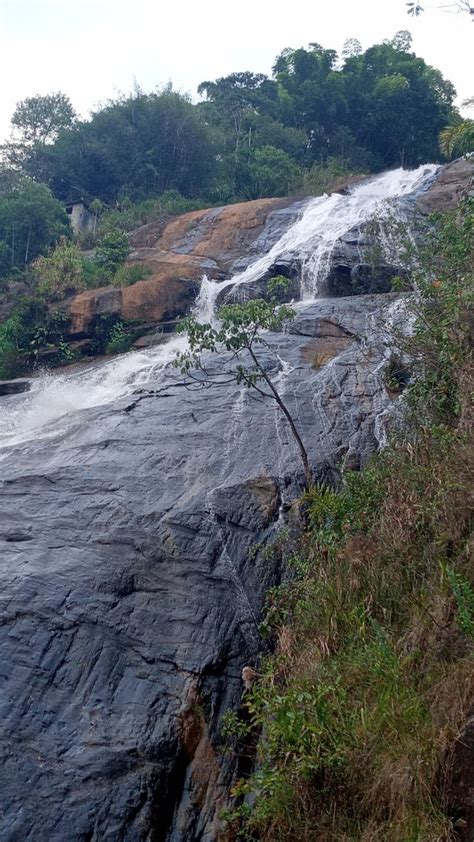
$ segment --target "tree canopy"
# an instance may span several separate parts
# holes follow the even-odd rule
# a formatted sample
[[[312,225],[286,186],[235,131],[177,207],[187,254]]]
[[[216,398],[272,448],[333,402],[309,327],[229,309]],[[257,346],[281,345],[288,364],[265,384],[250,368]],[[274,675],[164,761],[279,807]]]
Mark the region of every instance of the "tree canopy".
[[[54,197],[46,185],[23,179],[8,192],[0,198],[0,276],[5,276],[16,270],[22,270],[39,255],[44,253],[62,237],[69,237],[71,233],[68,217],[63,207]]]
[[[32,97],[18,104],[12,119],[13,138],[3,151],[11,169],[47,185],[60,201],[98,200],[110,206],[127,200],[140,201],[173,190],[188,198],[216,203],[291,192],[300,188],[306,172],[339,158],[350,170],[371,171],[399,165],[413,166],[439,157],[438,134],[446,126],[455,124],[458,115],[453,106],[455,88],[436,70],[412,52],[410,33],[402,29],[392,39],[364,50],[356,38],[347,40],[341,54],[314,41],[306,48],[287,48],[276,58],[271,76],[245,70],[199,84],[200,101],[196,103],[169,87],[149,94],[137,89],[104,104],[86,120],[78,120],[67,97],[63,93]]]

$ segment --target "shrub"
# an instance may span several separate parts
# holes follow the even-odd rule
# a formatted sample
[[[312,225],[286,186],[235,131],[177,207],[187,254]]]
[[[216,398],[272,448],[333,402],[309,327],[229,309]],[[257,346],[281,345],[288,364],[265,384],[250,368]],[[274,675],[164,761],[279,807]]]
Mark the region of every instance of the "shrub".
[[[38,293],[47,300],[54,301],[79,291],[84,287],[82,257],[76,244],[63,238],[56,247],[50,256],[41,256],[33,263],[33,271],[37,281]]]
[[[122,321],[117,321],[110,330],[108,340],[105,347],[106,353],[109,354],[121,353],[129,350],[132,340],[130,336],[125,333],[124,325]]]
[[[303,188],[306,195],[318,196],[340,190],[340,189],[348,184],[358,181],[362,176],[359,170],[353,167],[343,158],[334,157],[329,159],[324,163],[314,164],[309,171],[305,174]]]
[[[145,279],[151,275],[152,271],[149,267],[139,263],[134,263],[136,264],[123,265],[117,270],[111,282],[114,287],[124,287],[132,285],[137,282]]]
[[[115,229],[106,233],[100,242],[95,252],[95,262],[108,276],[112,276],[125,262],[130,250],[127,234],[123,230]]]
[[[253,735],[259,734],[255,771],[235,784],[233,808],[225,814],[245,838],[272,842],[383,839],[387,842],[457,839],[443,787],[450,775],[445,761],[474,701],[472,638],[474,627],[474,578],[469,556],[472,539],[470,487],[474,465],[470,436],[472,428],[472,339],[469,332],[473,280],[472,203],[467,201],[459,212],[439,220],[412,278],[415,330],[401,350],[415,355],[416,375],[406,387],[404,424],[392,434],[391,444],[362,471],[343,474],[339,489],[313,488],[304,497],[305,529],[295,538],[284,537],[277,549],[293,570],[292,578],[269,595],[265,630],[273,636],[274,652],[261,661],[257,679],[242,699],[246,718],[226,719],[226,733],[235,751],[245,751]],[[455,818],[464,822],[462,803]]]

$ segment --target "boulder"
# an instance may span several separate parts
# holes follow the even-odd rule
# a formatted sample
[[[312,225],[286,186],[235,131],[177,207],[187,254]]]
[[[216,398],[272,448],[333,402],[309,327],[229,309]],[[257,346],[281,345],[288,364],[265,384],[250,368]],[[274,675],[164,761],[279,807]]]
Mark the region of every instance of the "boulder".
[[[416,209],[424,215],[453,209],[457,207],[463,194],[467,193],[472,186],[474,175],[474,156],[458,159],[442,167],[427,190],[421,193],[416,200]]]
[[[31,380],[26,378],[18,378],[10,380],[0,380],[0,396],[12,395],[26,392],[30,390],[31,386]]]

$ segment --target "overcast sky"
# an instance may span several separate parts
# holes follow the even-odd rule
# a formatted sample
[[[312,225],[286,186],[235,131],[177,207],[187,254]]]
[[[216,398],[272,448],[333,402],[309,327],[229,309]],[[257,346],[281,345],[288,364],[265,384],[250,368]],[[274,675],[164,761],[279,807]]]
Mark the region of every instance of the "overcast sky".
[[[16,102],[28,96],[61,90],[69,96],[77,111],[83,116],[105,99],[130,90],[135,81],[147,91],[171,81],[174,87],[195,97],[199,82],[242,70],[269,73],[275,57],[285,47],[299,47],[315,41],[339,51],[347,37],[359,38],[364,48],[390,37],[399,29],[410,29],[415,52],[440,69],[456,86],[459,101],[474,94],[474,25],[466,14],[457,14],[436,9],[434,0],[422,1],[426,11],[420,18],[413,20],[406,14],[405,0],[232,0],[90,0],[0,0],[0,75],[2,86],[0,109],[0,138],[5,139]]]

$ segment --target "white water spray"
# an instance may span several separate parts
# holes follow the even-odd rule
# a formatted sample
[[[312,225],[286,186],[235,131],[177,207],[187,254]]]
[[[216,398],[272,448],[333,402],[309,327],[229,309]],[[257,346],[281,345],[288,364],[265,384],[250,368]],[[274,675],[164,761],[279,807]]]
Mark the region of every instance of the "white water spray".
[[[239,275],[220,283],[211,281],[204,275],[194,314],[200,321],[211,322],[215,319],[217,295],[226,289],[256,282],[283,255],[292,254],[302,264],[301,296],[305,301],[316,298],[321,281],[326,275],[334,245],[341,236],[361,224],[379,210],[384,202],[412,193],[432,177],[437,168],[432,164],[413,171],[395,170],[368,180],[354,187],[348,195],[336,194],[308,200],[299,218],[282,236],[269,252],[258,259]],[[186,345],[185,336],[178,336],[159,346],[142,352],[132,352],[85,370],[67,375],[50,375],[36,379],[30,392],[2,399],[0,406],[0,448],[35,438],[55,435],[67,429],[78,411],[110,403],[129,394],[147,382],[156,380],[160,373]]]

